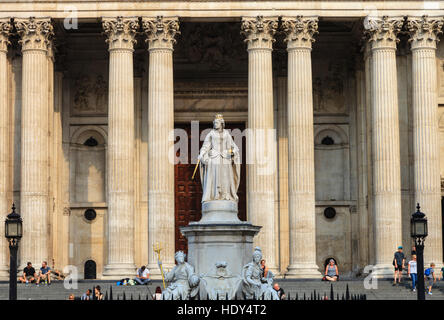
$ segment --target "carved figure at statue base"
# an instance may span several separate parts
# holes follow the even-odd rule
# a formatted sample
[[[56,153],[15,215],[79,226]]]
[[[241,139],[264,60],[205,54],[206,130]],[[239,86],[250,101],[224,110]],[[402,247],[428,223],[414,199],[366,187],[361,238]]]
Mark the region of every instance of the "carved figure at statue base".
[[[185,262],[186,253],[179,251],[175,253],[175,257],[177,264],[172,270],[165,275],[165,280],[171,284],[162,292],[162,300],[188,300],[196,296],[198,292],[198,287],[200,279],[194,272],[194,268],[189,263]]]
[[[215,262],[215,270],[213,269],[211,273],[203,276],[200,285],[200,295],[201,299],[218,300],[234,300],[236,297],[236,293],[241,283],[241,279],[239,275],[234,275],[230,273],[227,267],[227,262],[223,261]]]
[[[266,279],[262,275],[262,270],[260,264],[262,257],[262,253],[260,248],[256,246],[253,256],[253,260],[242,268],[242,292],[247,300],[255,299],[274,300],[279,300],[277,293],[272,286],[273,278],[273,274],[269,271]]]

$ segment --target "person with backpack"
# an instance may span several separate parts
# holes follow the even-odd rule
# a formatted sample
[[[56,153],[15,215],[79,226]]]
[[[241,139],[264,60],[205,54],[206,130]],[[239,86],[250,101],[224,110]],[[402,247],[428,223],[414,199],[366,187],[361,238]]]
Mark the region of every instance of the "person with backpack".
[[[416,291],[417,273],[417,266],[416,255],[412,255],[412,259],[408,264],[408,275],[411,277],[412,281],[412,291],[414,292]]]
[[[433,283],[437,282],[436,281],[436,278],[434,270],[435,265],[433,262],[429,265],[431,266],[424,271],[424,275],[428,282],[428,294],[431,295],[432,295],[432,291]]]

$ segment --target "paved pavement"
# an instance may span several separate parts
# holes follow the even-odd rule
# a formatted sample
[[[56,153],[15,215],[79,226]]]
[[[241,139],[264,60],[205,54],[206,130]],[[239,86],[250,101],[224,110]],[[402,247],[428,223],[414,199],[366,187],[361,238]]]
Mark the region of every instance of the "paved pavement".
[[[161,281],[153,281],[153,283],[147,286],[116,286],[115,281],[79,281],[77,289],[65,289],[62,282],[55,282],[50,286],[40,285],[38,288],[35,284],[27,286],[23,284],[18,284],[18,300],[66,300],[71,293],[79,297],[86,289],[95,286],[100,285],[103,293],[109,292],[112,286],[113,298],[123,299],[123,293],[126,299],[134,298],[132,299],[150,299],[155,290],[156,286],[162,286]],[[340,298],[345,294],[347,285],[348,285],[350,294],[366,294],[367,300],[415,300],[417,295],[410,288],[410,281],[407,281],[400,285],[392,286],[391,280],[378,280],[378,289],[364,289],[364,283],[363,279],[357,279],[355,280],[340,281],[333,284],[334,295]],[[305,294],[308,299],[315,290],[317,294],[330,296],[330,283],[319,281],[321,280],[298,280],[276,279],[292,300],[297,296],[301,299]],[[426,294],[426,300],[444,300],[444,281],[440,281],[434,288],[432,297]],[[9,289],[7,282],[0,282],[0,300],[8,299]]]

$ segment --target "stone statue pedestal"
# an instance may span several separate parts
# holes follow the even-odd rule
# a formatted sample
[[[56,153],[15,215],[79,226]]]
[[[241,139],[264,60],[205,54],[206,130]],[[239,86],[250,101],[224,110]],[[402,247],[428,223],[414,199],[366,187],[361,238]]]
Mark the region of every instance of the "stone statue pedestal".
[[[181,232],[188,240],[188,262],[193,265],[197,274],[209,274],[213,269],[216,262],[221,261],[227,262],[228,267],[234,275],[240,275],[243,266],[251,260],[251,253],[253,250],[253,238],[260,230],[261,226],[254,226],[249,222],[240,221],[237,216],[238,211],[236,202],[225,200],[213,200],[215,201],[204,202],[202,206],[202,219],[198,222],[191,222],[187,227],[181,227]]]

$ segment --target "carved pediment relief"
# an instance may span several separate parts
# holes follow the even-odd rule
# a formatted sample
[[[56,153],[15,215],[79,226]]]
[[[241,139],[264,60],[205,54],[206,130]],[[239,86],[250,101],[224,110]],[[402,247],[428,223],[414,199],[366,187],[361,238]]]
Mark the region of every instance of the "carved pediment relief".
[[[344,82],[346,78],[345,66],[342,61],[330,61],[328,64],[324,63],[314,64],[313,87],[313,104],[314,112],[319,114],[326,113],[331,113],[342,114],[348,112],[345,103],[344,86]]]
[[[108,84],[104,76],[100,74],[94,75],[78,74],[72,81],[72,99],[71,106],[72,104],[71,113],[73,115],[106,115],[107,111],[108,89]]]
[[[231,71],[238,72],[238,67],[242,61],[247,59],[247,53],[246,48],[240,36],[240,24],[236,23],[183,23],[181,26],[181,41],[178,41],[175,51],[175,63],[193,65],[197,67],[196,71],[229,72]]]

